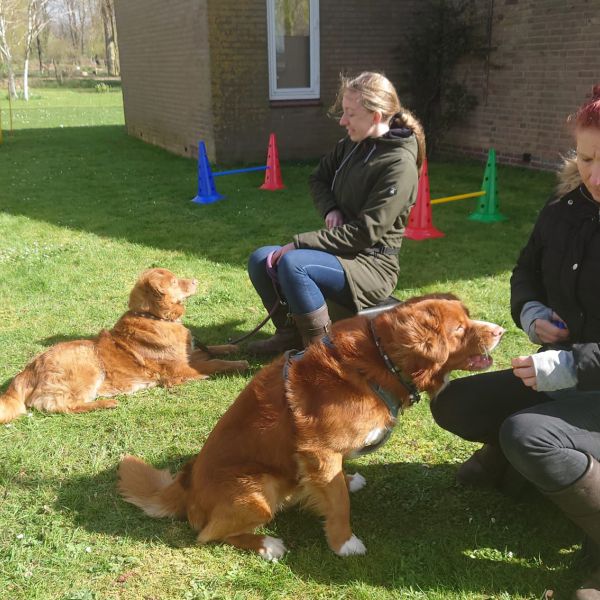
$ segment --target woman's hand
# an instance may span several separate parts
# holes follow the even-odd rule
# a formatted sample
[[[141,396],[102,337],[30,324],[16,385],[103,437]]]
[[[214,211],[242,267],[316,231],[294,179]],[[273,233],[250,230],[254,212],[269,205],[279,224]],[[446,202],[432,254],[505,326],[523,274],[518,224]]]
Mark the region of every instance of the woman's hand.
[[[522,380],[525,385],[537,391],[537,379],[532,356],[518,356],[520,357],[513,358],[511,362],[514,375]]]
[[[334,227],[340,226],[344,224],[344,220],[343,215],[341,211],[337,209],[332,209],[334,210],[329,211],[325,217],[325,223],[327,228],[330,229]]]
[[[550,321],[543,319],[536,319],[534,325],[535,332],[540,340],[544,343],[559,343],[568,340],[570,333],[565,322],[555,313],[553,311],[552,318]]]
[[[290,251],[295,249],[294,243],[289,243],[276,250],[273,254],[271,260],[271,264],[274,268],[283,255]]]

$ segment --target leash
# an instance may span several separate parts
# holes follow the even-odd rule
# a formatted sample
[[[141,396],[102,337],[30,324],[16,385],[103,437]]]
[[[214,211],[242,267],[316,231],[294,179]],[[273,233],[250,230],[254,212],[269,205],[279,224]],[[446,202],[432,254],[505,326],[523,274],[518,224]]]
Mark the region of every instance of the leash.
[[[275,313],[280,306],[287,306],[287,303],[280,293],[278,286],[277,274],[276,269],[272,264],[272,257],[275,252],[273,250],[266,258],[266,270],[271,280],[276,297],[276,300],[266,316],[252,331],[233,340],[229,338],[229,343],[234,345],[251,337],[263,328]]]
[[[267,322],[268,322],[278,309],[280,304],[283,305],[287,304],[283,302],[278,298],[272,308],[268,312],[268,313],[264,319],[251,331],[235,339],[229,338],[228,342],[234,345],[239,343],[254,335],[264,327]]]

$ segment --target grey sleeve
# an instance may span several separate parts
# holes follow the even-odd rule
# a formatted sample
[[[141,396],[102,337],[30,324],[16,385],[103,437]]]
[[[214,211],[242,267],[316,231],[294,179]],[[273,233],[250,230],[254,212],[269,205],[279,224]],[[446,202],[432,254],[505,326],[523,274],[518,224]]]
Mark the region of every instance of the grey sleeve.
[[[552,317],[552,310],[539,301],[528,301],[523,307],[520,314],[520,320],[522,329],[526,332],[531,342],[538,344],[544,343],[540,340],[535,332],[535,320],[542,319],[550,321]]]
[[[546,392],[575,387],[578,382],[577,374],[574,357],[572,351],[560,350],[549,350],[532,355],[537,382],[537,391]]]

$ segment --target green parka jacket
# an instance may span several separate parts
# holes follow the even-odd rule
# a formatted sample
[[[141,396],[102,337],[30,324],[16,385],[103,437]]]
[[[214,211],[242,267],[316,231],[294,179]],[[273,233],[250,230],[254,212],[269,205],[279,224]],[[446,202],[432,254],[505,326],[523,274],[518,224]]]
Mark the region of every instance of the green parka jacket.
[[[414,133],[408,129],[392,129],[380,138],[368,138],[357,143],[345,136],[331,153],[323,157],[308,181],[316,208],[323,218],[333,209],[340,209],[344,218],[344,224],[337,227],[294,235],[294,247],[326,251],[338,257],[344,269],[357,310],[376,304],[389,296],[396,286],[400,268],[397,253],[391,253],[400,249],[404,231],[411,208],[416,200],[418,181],[417,156],[417,142]],[[383,247],[388,253],[378,253]]]

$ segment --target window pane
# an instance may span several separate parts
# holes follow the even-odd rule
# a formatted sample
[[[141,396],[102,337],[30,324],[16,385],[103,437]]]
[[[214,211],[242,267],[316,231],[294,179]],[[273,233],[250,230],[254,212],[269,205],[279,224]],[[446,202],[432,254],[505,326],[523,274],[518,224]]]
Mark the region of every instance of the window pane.
[[[277,88],[305,88],[310,86],[310,0],[275,0],[276,42],[276,58]]]

